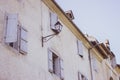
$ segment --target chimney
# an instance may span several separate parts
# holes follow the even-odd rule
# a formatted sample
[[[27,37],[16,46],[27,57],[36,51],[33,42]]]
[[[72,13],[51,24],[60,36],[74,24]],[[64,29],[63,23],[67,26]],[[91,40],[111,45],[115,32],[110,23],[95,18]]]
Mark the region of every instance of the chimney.
[[[94,45],[98,44],[99,42],[95,37],[91,36],[90,36],[87,34],[85,34],[85,37]]]
[[[70,20],[73,20],[74,18],[74,16],[72,10],[69,10],[65,12],[65,13]]]
[[[106,47],[110,50],[110,46],[109,41],[107,38],[104,43]]]

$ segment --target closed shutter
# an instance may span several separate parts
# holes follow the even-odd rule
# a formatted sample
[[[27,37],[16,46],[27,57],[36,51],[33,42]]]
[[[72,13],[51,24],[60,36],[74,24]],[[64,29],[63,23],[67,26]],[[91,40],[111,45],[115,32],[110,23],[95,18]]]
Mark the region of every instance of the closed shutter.
[[[22,54],[27,53],[27,41],[28,43],[27,38],[27,31],[21,27],[21,28],[20,32],[21,30],[20,38],[20,52],[24,53]]]
[[[55,24],[57,23],[58,19],[57,14],[56,14],[52,12],[50,12],[50,23],[51,29],[55,29]]]
[[[53,55],[52,50],[51,52],[48,48],[48,68],[49,72],[53,73]]]
[[[93,69],[97,72],[97,61],[95,57],[93,57],[92,60]]]
[[[59,76],[60,76],[60,58],[58,56],[55,60],[55,65],[54,63],[55,67],[55,74]]]
[[[60,78],[63,80],[64,78],[64,70],[63,61],[64,60],[60,59]]]
[[[111,61],[111,65],[114,69],[116,65],[116,60],[114,56]]]
[[[77,42],[78,54],[79,55],[82,57],[83,57],[83,45],[81,41],[79,40],[77,40]]]
[[[7,19],[6,30],[5,41],[6,43],[15,42],[17,41],[17,31],[18,19],[18,15],[16,14],[8,14]]]

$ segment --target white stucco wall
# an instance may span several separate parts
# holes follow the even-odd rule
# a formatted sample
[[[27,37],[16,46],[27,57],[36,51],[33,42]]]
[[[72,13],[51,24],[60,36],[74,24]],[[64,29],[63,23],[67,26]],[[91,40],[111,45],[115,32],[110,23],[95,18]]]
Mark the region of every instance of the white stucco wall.
[[[45,72],[43,68],[42,70],[42,67],[46,67],[47,66],[43,65],[43,62],[45,58],[40,56],[43,56],[43,52],[41,48],[41,26],[40,28],[41,24],[41,5],[40,7],[41,2],[40,0],[36,0],[35,2],[32,0],[26,0],[28,1],[20,0],[1,0],[0,3],[0,38],[0,57],[0,69],[1,67],[0,74],[0,80],[35,80],[33,79],[39,80],[41,75],[42,79],[45,80],[44,77]],[[23,55],[18,52],[10,47],[4,44],[4,36],[5,26],[6,21],[5,17],[7,13],[10,14],[15,14],[17,13],[19,17],[19,21],[22,26],[28,31],[28,53],[27,55]],[[41,73],[42,71],[42,75]]]

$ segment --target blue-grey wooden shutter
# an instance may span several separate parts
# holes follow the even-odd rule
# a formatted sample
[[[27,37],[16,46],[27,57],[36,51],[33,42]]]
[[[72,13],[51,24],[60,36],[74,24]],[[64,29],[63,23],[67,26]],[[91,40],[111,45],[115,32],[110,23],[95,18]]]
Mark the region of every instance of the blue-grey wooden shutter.
[[[82,57],[83,57],[83,45],[81,41],[79,40],[77,40],[77,42],[78,54],[79,55]]]
[[[111,60],[111,65],[114,69],[116,66],[116,60],[114,56]]]
[[[49,72],[53,73],[53,55],[52,51],[48,49],[48,68]]]
[[[64,60],[60,59],[60,75],[61,79],[64,79],[64,68],[63,61]]]
[[[15,42],[17,41],[17,31],[18,19],[18,15],[16,14],[8,14],[7,19],[6,30],[5,41],[6,43]]]
[[[92,62],[93,68],[95,71],[99,71],[96,69],[98,69],[97,64],[97,59],[94,57],[92,57]]]
[[[27,31],[21,27],[20,33],[21,31],[20,38],[20,52],[25,53],[27,53],[27,41],[28,43],[27,38]]]
[[[55,65],[55,70],[54,70],[56,75],[60,76],[60,59],[61,58],[57,57],[54,62],[56,63],[52,65]]]
[[[55,24],[57,23],[58,19],[57,14],[56,14],[52,12],[50,12],[50,23],[51,29],[55,29]]]

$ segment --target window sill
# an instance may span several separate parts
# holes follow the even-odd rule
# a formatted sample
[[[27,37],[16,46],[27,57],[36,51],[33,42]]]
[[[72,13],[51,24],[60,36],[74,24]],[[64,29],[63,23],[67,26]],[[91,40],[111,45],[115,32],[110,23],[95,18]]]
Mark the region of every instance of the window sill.
[[[63,80],[59,77],[61,76],[56,75],[58,74],[52,73],[54,79],[57,80]]]
[[[13,53],[17,55],[24,55],[22,53],[8,45],[7,43],[3,43],[2,41],[2,46],[8,51],[10,51],[10,53]]]

